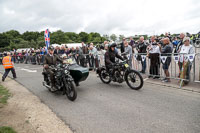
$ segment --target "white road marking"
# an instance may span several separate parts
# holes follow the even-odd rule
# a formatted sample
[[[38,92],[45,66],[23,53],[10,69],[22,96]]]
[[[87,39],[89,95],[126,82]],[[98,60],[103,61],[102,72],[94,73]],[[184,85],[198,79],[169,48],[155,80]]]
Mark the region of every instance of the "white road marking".
[[[144,78],[146,79],[142,79],[145,81],[149,79],[150,78]]]
[[[31,70],[22,68],[22,69],[19,70],[23,70],[29,72],[37,72],[37,70]]]

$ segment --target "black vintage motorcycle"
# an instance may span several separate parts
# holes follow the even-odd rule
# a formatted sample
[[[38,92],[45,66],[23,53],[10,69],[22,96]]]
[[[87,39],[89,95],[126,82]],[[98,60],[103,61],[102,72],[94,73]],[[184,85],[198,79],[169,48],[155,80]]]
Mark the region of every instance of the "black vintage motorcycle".
[[[123,61],[121,62],[115,63],[112,67],[112,69],[107,70],[106,67],[101,67],[99,72],[99,76],[102,82],[108,84],[112,81],[116,82],[121,83],[125,81],[126,81],[127,85],[132,89],[137,90],[141,89],[143,86],[143,79],[141,75],[138,71],[131,69],[127,63],[127,61]],[[114,75],[109,75],[112,73]],[[110,72],[113,71],[115,72]]]
[[[52,67],[52,71],[53,70],[55,74],[54,73],[55,82],[55,86],[57,90],[55,91],[62,91],[64,96],[65,94],[69,100],[74,101],[77,97],[76,87],[74,83],[76,83],[76,85],[81,81],[82,81],[86,80],[89,74],[89,70],[80,66],[75,63],[68,64],[70,63],[65,64],[61,63],[62,64],[59,64],[54,67]],[[46,87],[52,92],[51,85],[50,75],[44,69],[43,73],[44,77],[44,80],[43,85]]]

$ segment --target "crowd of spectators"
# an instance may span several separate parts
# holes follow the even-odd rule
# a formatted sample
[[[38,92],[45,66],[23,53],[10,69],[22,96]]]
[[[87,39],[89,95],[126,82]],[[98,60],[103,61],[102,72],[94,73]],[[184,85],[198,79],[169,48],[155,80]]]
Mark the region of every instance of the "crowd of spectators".
[[[141,66],[140,72],[144,74],[148,72],[146,72],[147,65],[146,60],[150,59],[149,73],[149,78],[153,77],[154,78],[160,78],[160,67],[162,64],[162,68],[165,74],[165,79],[164,77],[163,82],[170,82],[170,78],[169,67],[171,62],[172,52],[174,55],[185,54],[194,54],[194,48],[190,39],[186,34],[182,33],[178,36],[172,38],[169,33],[165,33],[165,37],[153,36],[149,37],[151,38],[145,40],[144,36],[140,36],[140,38],[135,41],[132,37],[128,38],[123,38],[121,43],[119,43],[117,49],[116,47],[116,52],[119,52],[121,54],[126,54],[128,58],[128,64],[135,69],[133,65],[137,62],[140,62]],[[64,54],[68,57],[72,57],[76,60],[77,64],[78,64],[84,67],[88,67],[92,70],[96,70],[100,66],[104,65],[104,55],[108,48],[111,42],[105,40],[104,43],[100,45],[96,46],[92,43],[88,44],[82,43],[82,47],[67,47],[63,45],[62,47],[56,46],[54,50],[54,54],[60,55],[60,56]],[[23,63],[28,64],[26,63],[42,65],[44,60],[44,57],[47,53],[46,47],[42,47],[36,50],[32,48],[18,52],[17,50],[13,49],[11,52],[14,63]],[[192,63],[188,61],[187,69],[186,78],[189,79],[189,74],[191,67]],[[179,61],[179,66],[180,70],[179,77],[181,76],[181,71],[183,67],[183,60],[181,60],[182,56],[180,56]],[[167,59],[160,59],[160,56],[165,56]]]

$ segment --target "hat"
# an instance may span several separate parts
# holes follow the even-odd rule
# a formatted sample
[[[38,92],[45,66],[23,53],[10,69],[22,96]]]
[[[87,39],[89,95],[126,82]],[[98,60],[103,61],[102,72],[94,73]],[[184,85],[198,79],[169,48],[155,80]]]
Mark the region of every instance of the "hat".
[[[190,38],[188,37],[184,37],[183,42],[187,41],[186,40],[190,41]]]
[[[52,46],[47,49],[53,51],[54,50],[54,46],[53,48]]]
[[[113,43],[109,46],[112,47],[116,47],[117,46],[116,43]]]

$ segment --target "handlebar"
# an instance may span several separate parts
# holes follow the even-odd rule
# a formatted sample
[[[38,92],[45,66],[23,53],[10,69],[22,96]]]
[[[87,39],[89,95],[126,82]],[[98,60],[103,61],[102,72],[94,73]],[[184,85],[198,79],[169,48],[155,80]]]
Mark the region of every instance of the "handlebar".
[[[125,61],[122,61],[118,63],[114,63],[114,66],[117,66],[122,65],[127,62],[127,60],[123,60]]]

